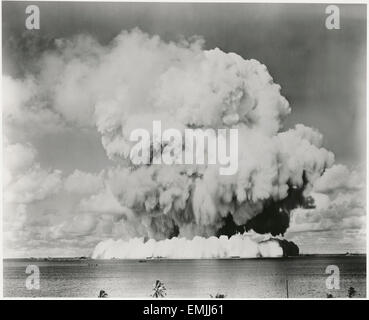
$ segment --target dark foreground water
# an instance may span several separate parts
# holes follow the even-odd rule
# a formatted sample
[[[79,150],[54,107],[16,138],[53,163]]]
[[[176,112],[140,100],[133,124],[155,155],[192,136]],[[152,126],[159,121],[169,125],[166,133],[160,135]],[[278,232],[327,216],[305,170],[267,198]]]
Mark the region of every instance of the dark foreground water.
[[[325,298],[327,293],[331,293],[335,297],[346,297],[349,286],[354,287],[357,293],[355,297],[366,297],[366,256],[308,256],[302,257],[279,259],[203,260],[158,260],[143,262],[135,260],[97,260],[63,261],[45,261],[25,259],[4,259],[4,297],[97,297],[99,290],[103,289],[112,297],[147,298],[151,293],[153,285],[156,279],[160,279],[166,285],[168,298],[209,298],[209,294],[224,293],[229,298],[285,298],[287,293],[286,279],[288,279],[288,287],[289,297],[305,298],[303,297]],[[31,264],[38,265],[40,272],[40,290],[27,290],[25,285],[27,276],[26,267]],[[339,267],[340,273],[340,290],[327,290],[326,285],[326,280],[328,276],[325,272],[327,265],[335,265]]]

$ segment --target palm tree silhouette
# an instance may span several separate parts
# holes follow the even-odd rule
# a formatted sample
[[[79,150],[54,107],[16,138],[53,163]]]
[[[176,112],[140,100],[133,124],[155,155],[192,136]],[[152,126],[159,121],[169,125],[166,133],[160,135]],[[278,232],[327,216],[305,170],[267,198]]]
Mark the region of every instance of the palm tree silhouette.
[[[99,295],[98,297],[101,298],[107,298],[108,296],[108,295],[104,290],[100,290]]]
[[[166,289],[164,283],[163,284],[160,280],[156,280],[156,282],[154,286],[152,295],[151,296],[155,298],[164,297],[166,296]]]
[[[355,296],[356,292],[355,288],[354,287],[350,287],[348,290],[348,296],[349,298],[353,298]]]
[[[226,294],[221,293],[217,293],[214,295],[210,294],[210,297],[213,298],[226,298]]]

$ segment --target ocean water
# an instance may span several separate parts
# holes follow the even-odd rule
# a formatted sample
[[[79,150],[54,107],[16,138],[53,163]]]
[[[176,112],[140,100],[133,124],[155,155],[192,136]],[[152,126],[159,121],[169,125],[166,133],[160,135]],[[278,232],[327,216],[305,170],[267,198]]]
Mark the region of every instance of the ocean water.
[[[149,298],[154,284],[157,279],[161,280],[166,286],[168,298],[209,298],[210,294],[223,293],[228,298],[285,298],[287,294],[287,285],[289,297],[296,298],[325,298],[327,293],[331,293],[335,297],[347,297],[348,288],[352,286],[357,292],[356,297],[366,297],[366,256],[338,256],[328,255],[326,256],[305,256],[289,258],[265,259],[164,260],[154,260],[143,262],[135,260],[92,260],[46,261],[27,259],[5,259],[3,265],[3,288],[5,297],[97,297],[101,289],[105,290],[111,297],[134,298]],[[40,272],[40,290],[27,290],[25,285],[26,279],[29,275],[24,272],[29,264],[38,265]],[[340,274],[340,290],[327,290],[326,285],[326,280],[329,275],[324,272],[329,264],[339,266]]]

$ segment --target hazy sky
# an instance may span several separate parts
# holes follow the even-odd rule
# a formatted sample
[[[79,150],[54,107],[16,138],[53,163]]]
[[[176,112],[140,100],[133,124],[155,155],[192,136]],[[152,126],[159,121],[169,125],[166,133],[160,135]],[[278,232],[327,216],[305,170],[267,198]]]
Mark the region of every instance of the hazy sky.
[[[43,40],[32,48],[32,54],[24,39],[25,2],[3,2],[3,73],[16,78],[22,76],[25,69],[31,69],[35,58],[48,48],[49,40],[74,36],[79,33],[89,33],[106,45],[122,30],[129,30],[136,27],[150,34],[156,34],[166,41],[176,41],[183,37],[200,36],[204,38],[206,50],[217,47],[226,52],[234,52],[246,59],[254,58],[266,65],[275,82],[281,85],[283,94],[290,103],[292,110],[285,123],[286,129],[300,123],[316,128],[324,135],[324,146],[335,154],[336,162],[347,165],[351,169],[365,168],[366,94],[366,7],[362,5],[340,5],[341,30],[326,30],[325,25],[325,5],[319,4],[232,4],[94,3],[31,2],[39,6],[41,15],[41,29],[33,32],[32,36]],[[29,135],[20,128],[11,128],[7,134],[11,142],[31,143],[37,151],[37,160],[42,168],[60,169],[66,176],[76,169],[95,174],[111,164],[101,144],[101,136],[94,130],[73,128],[44,135]],[[75,199],[63,194],[27,205],[27,211],[47,215],[54,210],[66,210]],[[316,251],[315,233],[305,233],[298,235],[299,241],[305,251]],[[81,245],[79,253],[95,244],[97,239],[90,239]],[[328,234],[332,231],[321,231],[322,239],[334,239],[337,234]],[[337,241],[337,245],[330,243],[328,251],[339,251],[343,245]],[[356,243],[347,240],[345,250],[355,250]],[[364,248],[361,242],[359,250]]]

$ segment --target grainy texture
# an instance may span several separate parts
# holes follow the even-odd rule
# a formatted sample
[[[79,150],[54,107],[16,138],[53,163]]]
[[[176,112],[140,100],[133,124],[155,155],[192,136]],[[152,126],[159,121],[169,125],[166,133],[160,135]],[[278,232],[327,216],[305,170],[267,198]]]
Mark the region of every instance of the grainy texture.
[[[211,294],[221,293],[226,294],[228,298],[286,298],[286,277],[288,281],[289,298],[326,298],[326,294],[330,293],[335,297],[347,297],[349,287],[354,287],[357,292],[357,297],[366,297],[366,256],[331,256],[312,256],[283,259],[245,259],[235,260],[231,259],[197,260],[161,260],[142,262],[135,260],[103,260],[69,261],[4,260],[4,296],[20,297],[24,296],[43,297],[97,297],[101,288],[108,293],[109,297],[138,298],[148,298],[151,293],[156,280],[159,279],[166,285],[168,298],[209,298]],[[25,288],[26,275],[24,271],[28,264],[37,264],[40,268],[41,279],[39,291],[35,290],[29,291]],[[326,266],[331,264],[340,266],[340,290],[327,290],[325,282],[329,275],[325,273]]]

